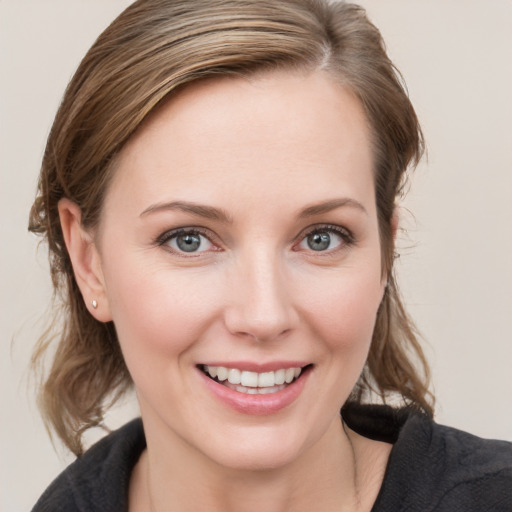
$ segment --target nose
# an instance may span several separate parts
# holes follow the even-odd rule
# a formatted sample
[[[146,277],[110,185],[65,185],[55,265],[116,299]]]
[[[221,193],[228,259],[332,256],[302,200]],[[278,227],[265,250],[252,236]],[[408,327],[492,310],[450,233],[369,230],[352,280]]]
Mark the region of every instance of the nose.
[[[230,298],[225,311],[225,323],[228,330],[236,336],[263,342],[279,339],[294,329],[298,321],[298,316],[291,299],[291,293],[289,282],[285,277],[283,267],[276,256],[267,253],[252,256],[237,263],[236,268],[232,268],[229,279]]]

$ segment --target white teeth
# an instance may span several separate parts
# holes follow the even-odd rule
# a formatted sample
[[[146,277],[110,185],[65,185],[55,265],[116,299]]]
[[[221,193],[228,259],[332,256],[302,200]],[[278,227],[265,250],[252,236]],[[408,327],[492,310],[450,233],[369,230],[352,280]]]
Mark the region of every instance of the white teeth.
[[[243,392],[253,394],[253,391],[261,394],[274,392],[281,389],[284,383],[288,384],[301,375],[302,368],[296,367],[260,373],[249,371],[242,371],[236,368],[230,368],[219,366],[209,366],[205,365],[204,370],[210,377],[215,378],[220,382],[227,382],[233,385],[233,388]]]
[[[215,378],[217,375],[217,367],[207,366],[206,365],[205,369],[212,378]]]
[[[275,372],[275,384],[277,385],[281,385],[285,383],[285,371],[286,370],[282,369]]]
[[[258,385],[258,373],[254,372],[246,371],[242,371],[241,376],[241,384],[244,386],[253,387],[257,387]]]
[[[233,384],[240,384],[241,382],[241,371],[237,369],[229,369],[228,374],[228,381]]]
[[[221,382],[227,380],[228,376],[228,369],[224,367],[217,367],[217,379]]]
[[[273,387],[275,383],[275,372],[271,371],[271,372],[260,373],[258,376],[258,387]]]
[[[264,387],[260,388],[260,387],[255,388],[251,387],[247,387],[240,385],[233,385],[228,382],[224,384],[224,385],[232,389],[242,393],[249,394],[269,394],[274,393],[283,389],[287,386],[283,385],[271,387]]]

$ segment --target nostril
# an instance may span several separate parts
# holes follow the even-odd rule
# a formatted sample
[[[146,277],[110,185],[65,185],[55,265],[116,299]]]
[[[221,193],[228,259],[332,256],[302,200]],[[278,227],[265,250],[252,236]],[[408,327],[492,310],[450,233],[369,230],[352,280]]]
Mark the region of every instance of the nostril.
[[[258,343],[266,343],[270,341],[274,341],[282,339],[292,332],[292,329],[286,328],[281,330],[272,328],[272,326],[265,325],[260,325],[256,327],[249,330],[235,330],[237,331],[230,330],[231,333],[237,337],[245,339],[250,341],[254,341]]]

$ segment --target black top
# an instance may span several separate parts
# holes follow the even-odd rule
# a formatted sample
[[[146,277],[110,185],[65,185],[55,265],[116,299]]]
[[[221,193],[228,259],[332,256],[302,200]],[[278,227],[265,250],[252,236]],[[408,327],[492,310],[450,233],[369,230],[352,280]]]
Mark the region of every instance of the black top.
[[[349,427],[366,437],[394,443],[383,483],[371,512],[512,512],[512,442],[485,440],[452,428],[438,425],[426,416],[412,409],[395,410],[385,406],[352,406],[343,408],[343,419]],[[146,444],[141,420],[137,418],[98,442],[60,474],[40,498],[31,512],[127,512],[128,488],[131,472]]]

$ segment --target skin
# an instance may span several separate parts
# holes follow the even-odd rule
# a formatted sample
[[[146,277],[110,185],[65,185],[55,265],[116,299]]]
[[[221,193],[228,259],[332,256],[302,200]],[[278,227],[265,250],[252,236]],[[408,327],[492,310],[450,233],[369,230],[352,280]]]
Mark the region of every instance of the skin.
[[[79,286],[88,305],[96,298],[99,307],[89,310],[99,321],[114,321],[125,359],[135,384],[148,444],[133,474],[130,492],[130,510],[176,510],[247,511],[370,510],[381,484],[391,446],[365,439],[343,426],[338,413],[362,371],[370,345],[376,314],[384,292],[369,129],[359,102],[321,71],[309,74],[273,73],[251,79],[229,78],[210,80],[187,88],[152,114],[121,152],[113,180],[107,194],[100,224],[94,234],[81,229],[79,208],[65,198],[59,204],[62,225]],[[301,392],[291,404],[275,413],[259,415],[245,414],[228,407],[208,390],[197,365],[214,361],[264,363],[276,361],[298,361],[313,365]],[[201,229],[201,251],[184,253],[169,233],[176,228]],[[226,218],[206,217],[196,210],[162,206],[177,201],[221,209]],[[313,230],[331,237],[327,250],[314,251],[307,243]]]

